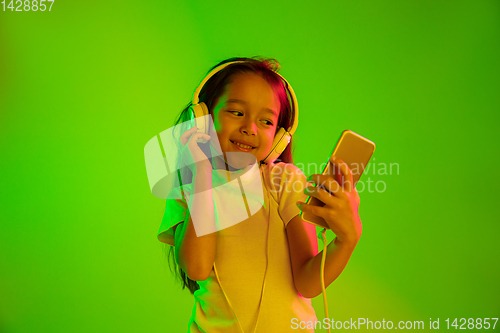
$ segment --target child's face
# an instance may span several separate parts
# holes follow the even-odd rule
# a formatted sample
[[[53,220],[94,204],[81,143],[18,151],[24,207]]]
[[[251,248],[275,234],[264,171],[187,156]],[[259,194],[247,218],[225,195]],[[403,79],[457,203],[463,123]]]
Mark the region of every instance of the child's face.
[[[280,103],[278,97],[265,79],[258,75],[251,73],[235,74],[231,83],[227,85],[225,90],[213,108],[212,116],[222,152],[246,152],[255,156],[258,162],[262,161],[270,151],[277,127],[278,117],[280,110]],[[235,142],[244,142],[255,148],[245,149],[237,146]]]

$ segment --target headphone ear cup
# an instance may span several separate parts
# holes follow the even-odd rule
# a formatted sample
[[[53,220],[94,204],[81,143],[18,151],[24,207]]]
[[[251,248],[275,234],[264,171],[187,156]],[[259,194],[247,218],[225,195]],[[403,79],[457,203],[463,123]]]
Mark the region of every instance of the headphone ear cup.
[[[291,136],[284,128],[280,128],[274,138],[271,151],[270,152],[263,161],[263,162],[267,164],[267,163],[274,162],[282,153],[286,148],[290,142],[291,138]]]
[[[196,127],[199,129],[198,132],[208,134],[209,127],[208,120],[209,122],[207,115],[209,115],[208,108],[204,102],[201,102],[201,103],[193,105],[190,107],[192,111],[194,119],[196,123]]]

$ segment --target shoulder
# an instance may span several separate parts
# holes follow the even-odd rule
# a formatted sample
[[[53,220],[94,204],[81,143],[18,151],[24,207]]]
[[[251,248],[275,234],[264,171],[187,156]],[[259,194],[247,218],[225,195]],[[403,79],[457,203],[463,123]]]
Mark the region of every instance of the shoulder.
[[[270,174],[275,175],[282,175],[287,174],[285,175],[296,174],[303,175],[303,171],[293,164],[289,163],[282,162],[274,163],[271,162],[266,165],[266,169]]]
[[[294,165],[289,163],[280,162],[278,163],[271,163],[267,165],[268,169],[267,171],[270,176],[274,180],[278,179],[280,182],[284,180],[288,180],[292,178],[300,178],[305,177],[302,171],[298,167]]]
[[[269,163],[264,171],[268,174],[271,186],[271,191],[277,194],[278,199],[281,199],[282,195],[286,193],[295,192],[301,192],[305,189],[307,181],[305,176],[302,171],[298,167],[294,165],[289,163],[280,162],[278,163]]]
[[[304,192],[304,190],[307,185],[307,181],[302,171],[294,164],[280,162],[282,163],[268,163],[266,171],[268,172],[270,181],[270,193],[274,198],[278,205],[278,212],[284,224],[285,229],[291,219],[301,213],[296,204],[298,200],[304,202],[307,200],[307,196]]]

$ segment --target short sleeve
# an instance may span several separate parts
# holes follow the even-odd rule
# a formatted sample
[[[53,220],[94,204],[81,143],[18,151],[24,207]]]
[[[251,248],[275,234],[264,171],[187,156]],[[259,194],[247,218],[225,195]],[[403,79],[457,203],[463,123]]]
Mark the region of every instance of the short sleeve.
[[[185,220],[187,209],[187,202],[183,192],[180,187],[176,187],[171,190],[166,200],[166,206],[164,215],[158,232],[157,237],[161,242],[166,243],[175,247],[173,227]]]
[[[292,164],[290,164],[281,162],[272,166],[270,171],[271,175],[271,181],[276,192],[278,203],[278,212],[282,219],[286,227],[291,219],[301,212],[297,206],[295,202],[300,201],[304,202],[307,200],[307,196],[304,192],[304,190],[307,185],[307,181],[305,176],[299,168]]]

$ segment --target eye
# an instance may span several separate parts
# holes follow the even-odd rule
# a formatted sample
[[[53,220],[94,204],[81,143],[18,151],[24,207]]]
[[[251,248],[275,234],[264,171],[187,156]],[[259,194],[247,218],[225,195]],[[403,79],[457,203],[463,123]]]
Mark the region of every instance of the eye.
[[[239,111],[226,111],[236,116],[240,116],[237,114],[243,115],[243,113]],[[268,126],[273,126],[273,123],[271,121],[267,120],[263,120],[264,124]]]

